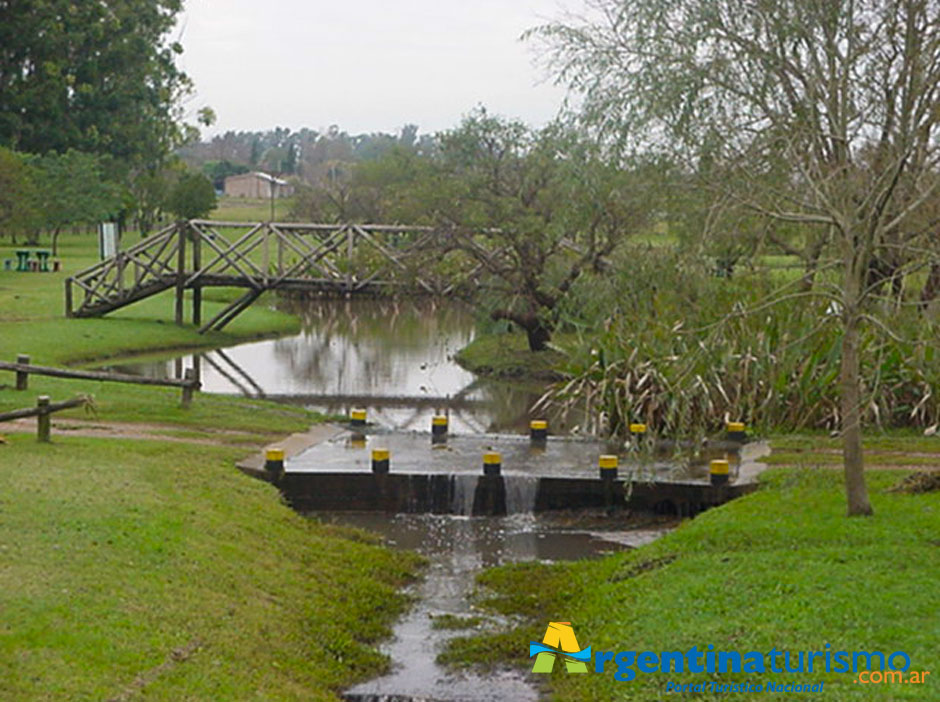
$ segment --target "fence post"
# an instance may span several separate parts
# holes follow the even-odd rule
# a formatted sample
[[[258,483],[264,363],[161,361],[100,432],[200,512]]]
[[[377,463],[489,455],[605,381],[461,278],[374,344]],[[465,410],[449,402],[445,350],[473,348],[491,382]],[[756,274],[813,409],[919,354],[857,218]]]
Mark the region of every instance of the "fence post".
[[[16,390],[21,391],[28,389],[28,378],[29,374],[28,371],[17,370],[16,373]],[[30,355],[18,354],[16,362],[21,365],[30,365]]]
[[[40,395],[37,400],[37,408],[39,412],[37,419],[37,441],[47,443],[51,441],[51,414],[49,410],[50,398],[48,395]]]
[[[194,368],[188,368],[184,374],[184,380],[188,381],[187,385],[183,386],[182,391],[182,400],[181,404],[182,408],[186,409],[190,408],[196,383],[196,378]]]

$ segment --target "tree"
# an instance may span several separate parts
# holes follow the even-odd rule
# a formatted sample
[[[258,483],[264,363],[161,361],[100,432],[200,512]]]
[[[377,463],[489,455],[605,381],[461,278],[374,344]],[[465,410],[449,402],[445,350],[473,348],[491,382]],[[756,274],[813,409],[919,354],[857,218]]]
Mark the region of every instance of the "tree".
[[[606,256],[645,222],[648,193],[639,187],[632,171],[606,159],[597,147],[577,133],[554,124],[536,132],[521,123],[492,116],[481,109],[467,117],[460,127],[442,136],[436,167],[424,189],[430,219],[442,230],[442,250],[459,251],[484,272],[492,319],[510,321],[525,331],[531,351],[545,350],[559,321],[560,304],[583,272],[601,270]]]
[[[38,224],[39,216],[36,206],[37,202],[34,171],[21,155],[0,146],[0,234],[9,233],[11,242],[15,244],[17,233],[33,231]]]
[[[904,226],[938,191],[936,126],[940,115],[940,4],[932,0],[759,0],[593,1],[594,17],[540,27],[531,34],[546,41],[560,79],[585,95],[584,117],[622,143],[718,164],[729,177],[707,186],[774,220],[818,228],[839,262],[840,273],[836,293],[842,328],[840,388],[845,481],[849,516],[872,514],[864,478],[861,438],[860,330],[874,319],[871,304],[881,285],[870,276],[879,261],[896,259],[899,250],[911,252],[925,232]]]
[[[52,153],[30,159],[35,175],[37,209],[40,213],[41,225],[51,232],[53,255],[57,255],[58,236],[64,226],[95,223],[114,216],[120,208],[120,192],[115,185],[104,180],[101,159],[96,156],[71,149],[63,154]]]
[[[217,202],[214,188],[212,182],[203,174],[190,172],[182,175],[171,190],[165,207],[179,219],[196,219],[206,217],[216,206]]]
[[[179,99],[191,89],[189,79],[176,67],[175,59],[182,50],[180,44],[165,41],[182,6],[181,0],[113,0],[79,3],[63,0],[0,2],[0,143],[29,153],[64,152],[70,148],[115,157],[114,165],[158,161],[177,143],[180,132]]]

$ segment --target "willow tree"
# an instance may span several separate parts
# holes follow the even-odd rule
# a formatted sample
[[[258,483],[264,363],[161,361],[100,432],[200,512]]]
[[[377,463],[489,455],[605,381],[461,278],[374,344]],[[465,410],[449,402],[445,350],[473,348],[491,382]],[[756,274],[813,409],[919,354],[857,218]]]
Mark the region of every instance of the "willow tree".
[[[940,2],[920,0],[590,0],[588,14],[534,29],[529,35],[542,39],[560,79],[582,94],[585,120],[632,148],[663,150],[701,170],[701,163],[718,164],[724,177],[707,185],[772,219],[820,229],[839,266],[837,293],[842,329],[840,396],[845,478],[849,516],[872,514],[863,472],[861,425],[863,404],[859,355],[860,331],[874,320],[872,300],[884,279],[875,274],[880,262],[920,248],[904,226],[937,195],[937,126],[940,110]]]

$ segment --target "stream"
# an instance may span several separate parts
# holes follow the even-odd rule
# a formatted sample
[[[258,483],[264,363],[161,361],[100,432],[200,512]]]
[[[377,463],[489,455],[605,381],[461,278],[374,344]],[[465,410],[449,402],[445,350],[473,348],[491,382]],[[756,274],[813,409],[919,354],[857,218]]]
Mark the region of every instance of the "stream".
[[[326,413],[347,415],[352,408],[367,408],[370,423],[398,441],[412,442],[416,432],[429,432],[432,415],[446,413],[450,419],[451,449],[459,452],[461,437],[475,441],[502,436],[510,460],[515,450],[529,455],[528,443],[513,445],[507,434],[524,435],[533,416],[529,409],[545,389],[540,384],[517,384],[478,378],[455,364],[453,355],[474,338],[473,313],[464,307],[424,301],[371,300],[295,302],[291,311],[300,314],[304,326],[298,335],[174,357],[140,358],[109,366],[116,370],[155,377],[178,377],[184,368],[198,366],[204,392],[238,394],[297,404]],[[528,702],[540,699],[534,675],[506,668],[485,672],[454,672],[435,661],[449,637],[462,633],[432,626],[439,615],[473,615],[474,575],[484,568],[519,561],[556,561],[589,558],[651,542],[672,526],[664,519],[643,522],[613,521],[604,514],[536,516],[526,508],[531,498],[523,480],[517,493],[507,497],[509,515],[500,517],[320,512],[309,517],[367,529],[381,534],[392,547],[414,549],[430,560],[423,579],[411,588],[415,606],[394,626],[393,637],[380,647],[392,660],[391,673],[351,688],[345,695],[350,702]],[[414,453],[411,470],[436,470],[433,463],[444,454],[426,451],[423,441]],[[540,459],[548,470],[574,449],[559,441]],[[565,428],[559,417],[547,417],[554,434]],[[353,456],[339,444],[335,450],[344,463]],[[302,471],[303,453],[294,463]],[[356,461],[365,461],[366,452],[361,450]],[[367,470],[351,463],[347,470]],[[395,454],[408,458],[404,447]]]

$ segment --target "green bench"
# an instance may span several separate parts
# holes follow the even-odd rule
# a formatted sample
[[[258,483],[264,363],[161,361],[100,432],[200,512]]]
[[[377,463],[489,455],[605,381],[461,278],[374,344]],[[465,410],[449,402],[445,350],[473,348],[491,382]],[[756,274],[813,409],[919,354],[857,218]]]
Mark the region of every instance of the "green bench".
[[[50,272],[50,266],[51,253],[50,249],[29,248],[22,248],[14,250],[17,257],[16,271],[21,272],[37,271],[40,272]]]

